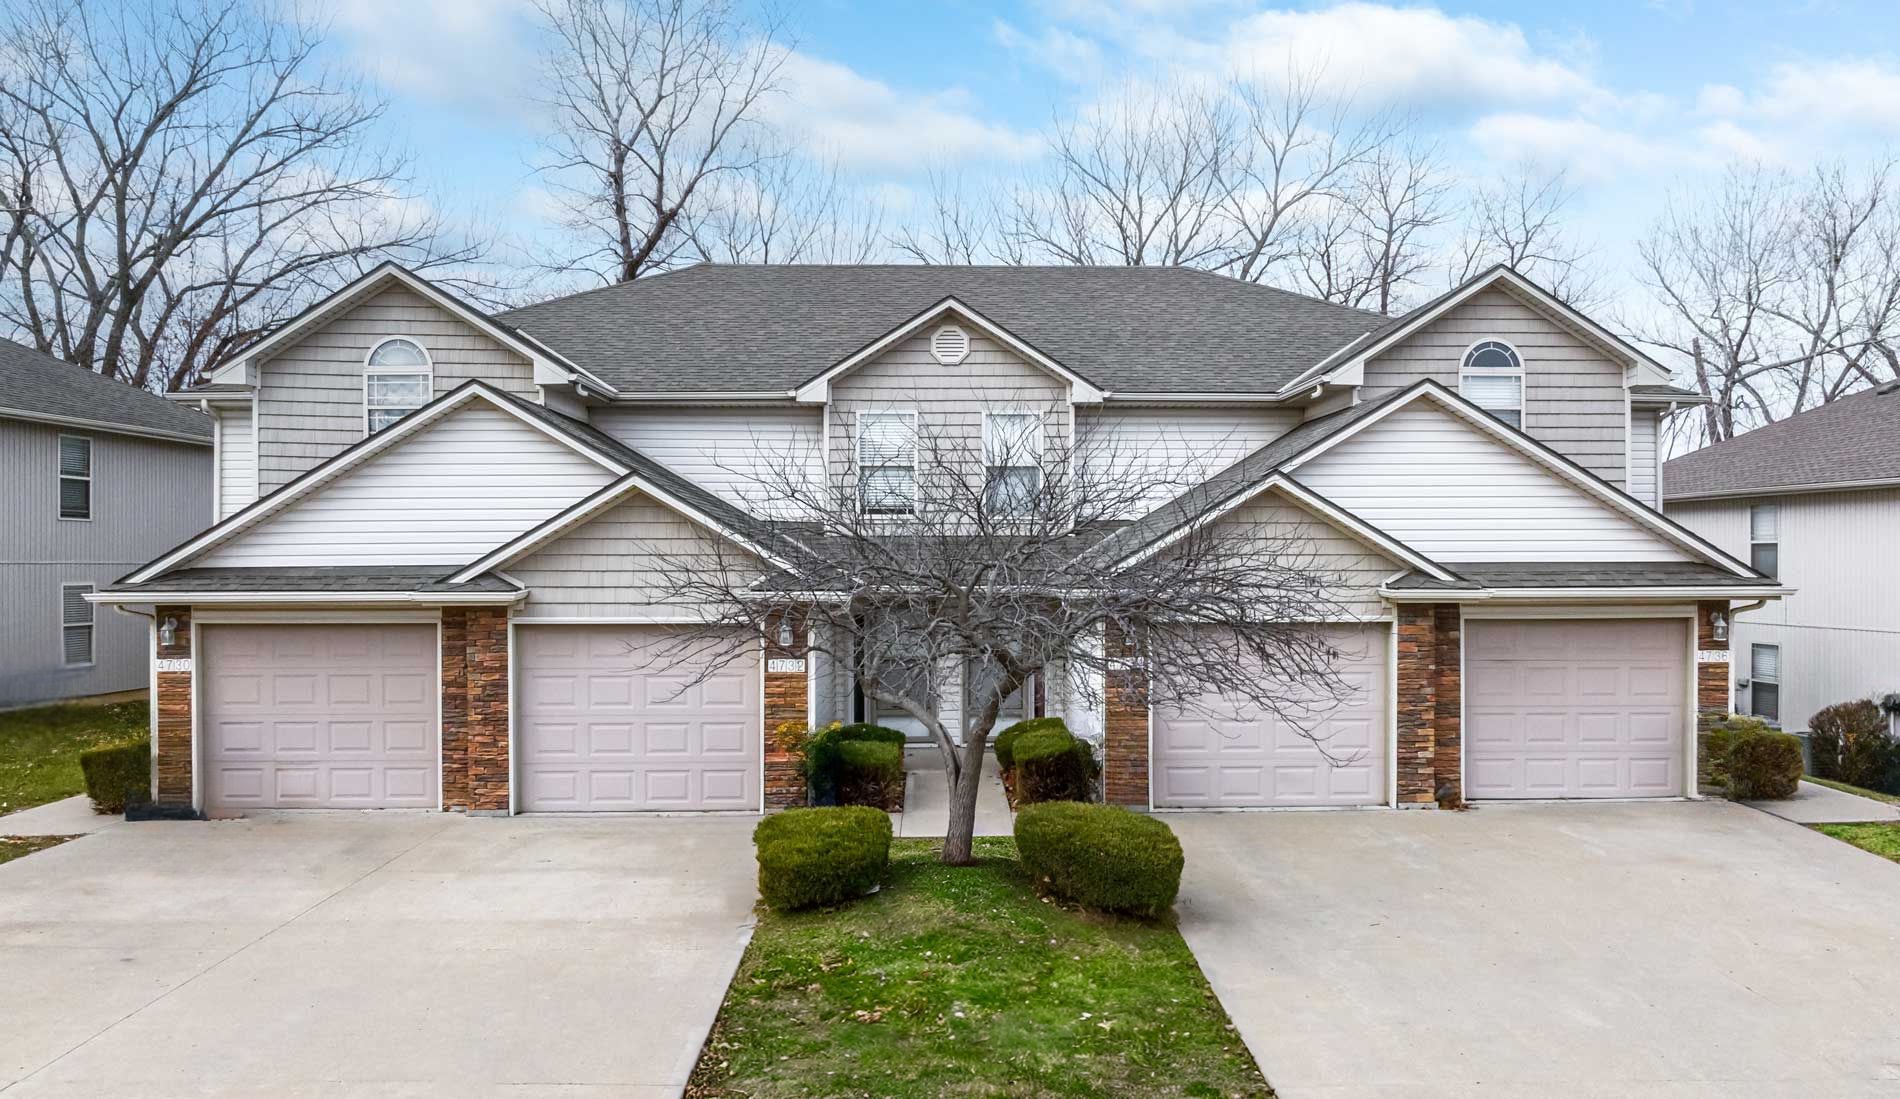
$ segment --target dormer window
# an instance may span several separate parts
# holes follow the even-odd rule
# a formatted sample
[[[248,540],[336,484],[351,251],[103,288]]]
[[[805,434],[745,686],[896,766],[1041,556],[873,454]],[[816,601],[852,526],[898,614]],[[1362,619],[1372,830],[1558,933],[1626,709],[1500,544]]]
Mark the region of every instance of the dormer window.
[[[432,363],[426,352],[415,341],[398,337],[383,340],[371,350],[366,360],[365,381],[365,418],[366,434],[374,434],[429,402],[432,388]]]
[[[1461,364],[1460,393],[1467,400],[1514,427],[1522,428],[1524,368],[1516,349],[1501,341],[1485,340],[1474,345],[1467,351]]]

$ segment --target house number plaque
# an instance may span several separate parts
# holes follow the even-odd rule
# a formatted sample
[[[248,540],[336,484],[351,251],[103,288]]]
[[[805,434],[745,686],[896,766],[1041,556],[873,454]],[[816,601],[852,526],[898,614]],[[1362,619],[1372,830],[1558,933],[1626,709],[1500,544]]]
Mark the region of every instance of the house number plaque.
[[[1730,654],[1728,650],[1697,650],[1697,663],[1702,664],[1726,664],[1730,662]]]
[[[192,672],[192,660],[188,658],[161,658],[156,660],[155,667],[157,672]]]
[[[770,658],[767,663],[767,673],[803,673],[806,669],[806,661],[801,658]]]

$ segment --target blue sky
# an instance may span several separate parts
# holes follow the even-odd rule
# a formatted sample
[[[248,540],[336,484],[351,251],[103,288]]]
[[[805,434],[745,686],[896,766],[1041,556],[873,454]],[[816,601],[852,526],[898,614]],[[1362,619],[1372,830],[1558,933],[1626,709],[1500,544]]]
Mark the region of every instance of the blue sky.
[[[1563,4],[1491,2],[1433,6],[1366,3],[1277,5],[1231,0],[952,0],[931,4],[795,0],[782,9],[798,41],[778,119],[850,176],[901,208],[932,160],[1002,168],[1035,162],[1038,129],[1055,109],[1086,105],[1122,80],[1215,69],[1278,68],[1292,55],[1368,103],[1395,105],[1413,112],[1465,182],[1523,161],[1566,168],[1577,193],[1573,221],[1615,276],[1671,188],[1694,191],[1739,157],[1797,169],[1825,155],[1863,160],[1900,146],[1900,22],[1891,3],[1710,3],[1705,0]],[[330,0],[338,60],[369,73],[392,100],[389,134],[418,151],[422,186],[456,212],[479,211],[509,230],[531,236],[548,210],[529,167],[540,122],[533,100],[534,35],[527,0]]]

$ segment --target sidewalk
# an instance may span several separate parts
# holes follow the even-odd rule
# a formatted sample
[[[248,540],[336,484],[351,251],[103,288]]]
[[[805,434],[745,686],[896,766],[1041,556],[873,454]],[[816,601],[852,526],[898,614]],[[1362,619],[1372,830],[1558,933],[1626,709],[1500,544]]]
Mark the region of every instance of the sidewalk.
[[[941,838],[947,833],[949,797],[942,753],[936,746],[908,747],[905,752],[906,782],[905,811],[893,814],[894,834],[900,838]],[[975,836],[1007,836],[1013,834],[1013,815],[1009,809],[993,754],[985,754],[976,810]]]
[[[1801,824],[1850,823],[1900,820],[1900,806],[1841,791],[1812,782],[1802,781],[1795,798],[1783,800],[1748,801],[1744,804],[1781,818]]]
[[[123,824],[123,817],[117,814],[105,815],[94,813],[89,797],[82,794],[0,816],[0,835],[17,836],[82,835]]]

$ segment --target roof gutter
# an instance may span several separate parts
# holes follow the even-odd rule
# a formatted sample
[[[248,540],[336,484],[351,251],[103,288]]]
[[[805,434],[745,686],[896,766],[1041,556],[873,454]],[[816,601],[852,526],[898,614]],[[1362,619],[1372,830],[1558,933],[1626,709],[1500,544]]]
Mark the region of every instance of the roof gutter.
[[[273,604],[363,604],[486,605],[513,605],[525,600],[529,593],[526,589],[510,592],[450,592],[380,591],[300,592],[114,591],[88,593],[83,597],[90,603],[104,605],[164,603],[198,604],[266,603]]]
[[[139,428],[113,422],[58,415],[39,411],[0,407],[0,418],[9,418],[81,428],[115,434],[180,442],[210,447],[214,444],[210,434],[202,436],[153,428]]]
[[[1765,486],[1679,494],[1665,492],[1663,499],[1664,504],[1750,497],[1790,495],[1804,493],[1847,491],[1892,487],[1900,487],[1900,478],[1889,477],[1851,481]]]
[[[1702,585],[1697,586],[1658,587],[1538,588],[1428,589],[1380,587],[1378,593],[1382,599],[1397,603],[1441,602],[1538,601],[1660,600],[1756,598],[1763,604],[1770,598],[1782,598],[1794,593],[1799,589],[1784,587]]]

